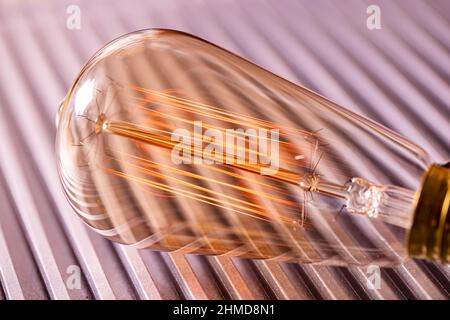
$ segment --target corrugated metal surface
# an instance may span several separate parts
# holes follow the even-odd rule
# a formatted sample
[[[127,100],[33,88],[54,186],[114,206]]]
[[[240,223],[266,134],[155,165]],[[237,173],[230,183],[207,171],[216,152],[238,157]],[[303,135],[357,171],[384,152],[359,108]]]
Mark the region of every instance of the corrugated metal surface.
[[[111,243],[90,231],[80,222],[64,199],[57,175],[54,157],[54,114],[57,106],[85,61],[106,42],[126,32],[148,27],[171,28],[196,34],[242,55],[291,81],[305,85],[359,113],[364,114],[398,131],[424,147],[440,162],[450,158],[449,124],[450,118],[450,3],[444,0],[424,1],[274,1],[118,1],[70,1],[8,1],[0,6],[0,162],[0,299],[136,299],[261,299],[268,298],[291,299],[448,299],[450,295],[450,268],[417,261],[410,261],[399,267],[383,270],[380,290],[370,290],[366,285],[368,275],[365,268],[327,267],[244,260],[225,257],[208,257],[141,251]],[[381,7],[382,29],[373,31],[366,29],[366,7],[373,2]],[[73,3],[81,8],[81,30],[70,30],[66,27],[67,7]],[[81,289],[67,289],[70,265],[80,266],[82,270]]]

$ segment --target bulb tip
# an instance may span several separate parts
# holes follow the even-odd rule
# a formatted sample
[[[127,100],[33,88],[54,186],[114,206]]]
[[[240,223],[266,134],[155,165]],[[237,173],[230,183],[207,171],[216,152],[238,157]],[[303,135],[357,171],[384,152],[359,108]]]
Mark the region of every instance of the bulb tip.
[[[64,105],[64,103],[65,99],[63,99],[60,103],[58,107],[57,111],[55,115],[55,127],[58,128],[62,112]]]

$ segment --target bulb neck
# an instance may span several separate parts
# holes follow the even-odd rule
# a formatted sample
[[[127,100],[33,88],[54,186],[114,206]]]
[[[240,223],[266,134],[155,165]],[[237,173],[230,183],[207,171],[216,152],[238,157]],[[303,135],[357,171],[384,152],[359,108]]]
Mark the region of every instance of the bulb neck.
[[[443,166],[437,165],[432,165],[426,173],[424,177],[422,187],[418,197],[414,215],[413,224],[409,234],[408,245],[409,256],[413,257],[437,261],[444,263],[450,263],[450,172],[449,163]]]

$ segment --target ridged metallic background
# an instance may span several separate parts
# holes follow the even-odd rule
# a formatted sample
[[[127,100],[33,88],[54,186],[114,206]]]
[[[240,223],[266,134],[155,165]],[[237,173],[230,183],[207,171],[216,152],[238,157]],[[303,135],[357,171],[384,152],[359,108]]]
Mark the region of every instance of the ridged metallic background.
[[[54,117],[57,106],[84,63],[100,47],[117,36],[138,29],[153,27],[178,29],[198,35],[239,54],[292,81],[306,86],[401,133],[426,148],[438,162],[450,159],[450,2],[445,0],[355,1],[286,1],[242,1],[232,0],[204,1],[85,1],[65,0],[61,1],[2,1],[0,8],[0,299],[237,299],[450,299],[450,268],[420,261],[411,261],[395,268],[382,270],[380,290],[371,290],[367,285],[367,269],[288,264],[221,257],[206,257],[141,251],[111,243],[90,231],[75,215],[64,198],[57,174],[54,153]],[[382,29],[370,31],[366,26],[366,9],[370,3],[381,6]],[[66,27],[67,7],[72,4],[81,7],[81,30],[70,30]],[[83,279],[81,289],[69,290],[66,285],[71,265],[81,266]]]

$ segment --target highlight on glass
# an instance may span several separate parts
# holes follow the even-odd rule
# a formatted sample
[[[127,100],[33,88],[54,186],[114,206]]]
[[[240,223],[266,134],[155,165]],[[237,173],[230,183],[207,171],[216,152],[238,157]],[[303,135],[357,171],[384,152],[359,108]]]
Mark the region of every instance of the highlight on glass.
[[[235,256],[282,261],[339,265],[397,264],[412,256],[447,263],[450,256],[450,170],[435,163],[423,149],[400,135],[366,118],[355,114],[309,90],[291,83],[250,62],[204,40],[178,31],[151,29],[128,34],[110,43],[96,53],[83,69],[60,106],[57,116],[56,150],[60,177],[68,200],[75,211],[91,228],[112,240],[142,248],[188,253]]]

